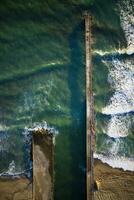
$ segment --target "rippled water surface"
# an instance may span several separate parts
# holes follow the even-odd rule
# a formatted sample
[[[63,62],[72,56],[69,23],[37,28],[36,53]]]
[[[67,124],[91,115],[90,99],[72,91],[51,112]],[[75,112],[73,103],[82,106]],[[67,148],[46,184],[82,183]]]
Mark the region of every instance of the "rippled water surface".
[[[95,127],[96,131],[95,142],[95,156],[114,167],[123,167],[124,170],[133,170],[134,141],[133,137],[134,115],[134,67],[133,62],[134,42],[133,31],[134,33],[133,1],[95,0],[71,0],[67,1],[49,0],[44,1],[40,0],[25,0],[21,1],[15,0],[1,0],[0,3],[0,104],[0,154],[1,158],[0,167],[0,173],[8,173],[12,175],[16,173],[27,173],[28,176],[31,168],[31,163],[29,158],[30,136],[30,129],[38,127],[50,127],[56,134],[55,161],[55,199],[69,200],[74,199],[85,199],[85,112],[85,66],[84,35],[84,23],[82,15],[83,11],[88,9],[91,13],[93,17],[92,28],[93,42],[92,46],[93,60],[93,85],[95,105]]]

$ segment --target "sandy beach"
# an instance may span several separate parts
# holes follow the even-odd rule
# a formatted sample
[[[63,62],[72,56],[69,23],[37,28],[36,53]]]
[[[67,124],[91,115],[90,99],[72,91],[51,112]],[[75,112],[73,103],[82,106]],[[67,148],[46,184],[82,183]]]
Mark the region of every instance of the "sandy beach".
[[[96,182],[98,186],[98,191],[97,189],[94,193],[94,199],[97,200],[132,200],[134,196],[134,172],[127,171],[123,171],[122,169],[113,168],[108,165],[103,163],[99,160],[95,158],[94,169],[94,173]],[[25,177],[13,178],[15,179],[8,177],[0,177],[0,200],[32,200],[32,185],[30,181],[30,180]]]
[[[10,177],[0,177],[0,200],[32,200],[32,185],[30,181],[30,180],[25,177],[12,178]]]
[[[132,200],[134,197],[134,172],[127,171],[123,171],[122,169],[113,168],[108,165],[101,162],[100,160],[96,159],[95,158],[95,162],[94,171],[95,179],[98,185],[98,191],[95,192],[94,197],[95,200]]]

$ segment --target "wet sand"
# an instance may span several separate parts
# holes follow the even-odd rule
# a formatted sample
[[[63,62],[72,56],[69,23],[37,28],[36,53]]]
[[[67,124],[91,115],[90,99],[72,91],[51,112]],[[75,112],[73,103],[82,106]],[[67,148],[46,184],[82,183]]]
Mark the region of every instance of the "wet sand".
[[[127,171],[123,171],[122,169],[113,168],[108,165],[101,162],[100,160],[96,159],[95,160],[94,170],[95,180],[97,180],[98,186],[98,192],[97,190],[94,194],[94,199],[97,200],[130,200],[134,199],[134,172]]]
[[[14,178],[8,177],[0,177],[0,200],[32,200],[32,185],[30,181],[30,180],[25,177]]]
[[[99,160],[95,158],[95,163],[94,170],[95,180],[97,180],[99,189],[94,192],[94,199],[97,200],[130,200],[134,199],[134,172],[124,171],[120,169],[113,168],[108,165],[103,163]],[[13,178],[7,177],[0,177],[0,200],[32,200],[32,184],[29,179],[25,177],[21,177],[12,179]]]

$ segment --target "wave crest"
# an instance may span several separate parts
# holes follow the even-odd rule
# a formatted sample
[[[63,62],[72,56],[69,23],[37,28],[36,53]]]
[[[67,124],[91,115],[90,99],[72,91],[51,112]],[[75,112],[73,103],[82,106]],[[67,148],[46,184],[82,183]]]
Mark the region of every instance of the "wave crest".
[[[120,116],[116,115],[114,117],[113,115],[109,121],[107,131],[107,135],[110,137],[117,138],[122,137],[126,137],[128,134],[129,128],[131,127],[132,123],[131,124],[131,119],[128,115],[124,116],[118,115]]]
[[[133,61],[131,60],[120,61],[119,59],[113,59],[111,65],[110,71],[109,73],[108,80],[115,91],[115,92],[111,98],[107,106],[102,109],[102,113],[110,115],[121,113],[125,113],[129,112],[134,111],[134,74]]]
[[[134,22],[133,7],[132,2],[131,0],[125,1],[127,0],[122,0],[119,5],[120,13],[120,17],[121,25],[124,31],[127,43],[127,53],[129,54],[133,54],[134,52]]]
[[[129,171],[134,171],[134,159],[124,157],[112,156],[108,157],[103,155],[104,154],[96,154],[95,152],[94,157],[95,158],[100,159],[103,163],[107,163],[109,165],[114,168],[121,168],[126,171],[126,170]]]

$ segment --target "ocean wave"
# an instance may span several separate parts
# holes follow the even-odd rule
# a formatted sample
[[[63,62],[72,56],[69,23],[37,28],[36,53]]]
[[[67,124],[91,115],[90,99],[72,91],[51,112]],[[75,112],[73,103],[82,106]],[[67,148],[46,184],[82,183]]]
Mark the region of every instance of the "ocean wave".
[[[131,54],[130,53],[128,49],[129,48],[122,48],[118,47],[120,48],[116,48],[112,50],[108,51],[98,50],[95,49],[91,52],[94,54],[96,54],[102,57],[107,57],[115,55],[114,56],[126,55],[127,53],[128,56],[131,55],[134,53],[134,51],[131,51]]]
[[[45,121],[41,121],[43,122],[34,122],[31,126],[27,127],[25,127],[23,132],[22,133],[22,134],[24,137],[25,150],[27,155],[27,167],[25,168],[30,169],[32,168],[32,163],[30,155],[31,150],[32,134],[33,131],[45,130],[49,133],[54,135],[55,136],[59,133],[57,129],[55,127],[48,125],[49,124]],[[26,176],[30,176],[30,172],[27,170],[25,170],[25,173],[28,175]],[[55,137],[53,137],[53,142],[55,145]]]
[[[118,156],[117,155],[118,153],[120,148],[121,142],[121,141],[118,137],[115,141],[114,143],[113,141],[113,143],[110,149],[109,148],[110,155]]]
[[[14,160],[12,160],[9,164],[8,170],[1,173],[0,172],[0,177],[6,176],[7,178],[7,176],[14,177],[19,177],[25,175],[23,176],[28,175],[26,176],[31,177],[31,173],[32,167],[30,169],[20,170],[22,169],[18,170],[16,167],[16,165]]]
[[[109,157],[102,155],[104,154],[96,154],[95,152],[94,157],[95,158],[96,158],[100,160],[104,163],[106,163],[112,167],[115,168],[121,168],[126,171],[126,170],[129,171],[134,171],[134,160],[133,158],[129,158],[116,156],[107,156]]]
[[[110,82],[111,86],[115,91],[109,102],[107,106],[102,109],[102,114],[112,115],[131,112],[134,111],[134,66],[133,68],[134,63],[132,59],[128,59],[122,60],[113,57],[110,64],[109,62],[104,62],[109,66],[110,65],[110,70],[108,78],[109,83]],[[129,54],[133,54],[134,52],[134,34],[133,36],[134,30],[134,25],[133,6],[131,5],[131,1],[127,1],[127,2],[123,0],[124,1],[120,1],[119,5],[120,15],[121,25],[124,31],[127,43],[126,53]]]
[[[53,134],[56,135],[59,133],[57,129],[55,127],[48,125],[49,124],[45,121],[41,122],[34,122],[31,127],[29,126],[30,127],[25,127],[24,132],[22,134],[26,136],[31,132],[34,131],[42,130],[43,129],[48,131],[48,132]]]
[[[124,31],[127,43],[127,53],[129,54],[133,54],[134,52],[134,17],[133,13],[134,13],[132,2],[131,0],[125,1],[127,0],[121,0],[119,4],[120,16],[121,25]]]
[[[110,115],[122,113],[127,113],[133,111],[134,111],[134,71],[133,64],[134,64],[132,60],[128,60],[128,59],[124,61],[125,60],[120,61],[119,59],[113,59],[112,62],[110,62],[106,63],[110,65],[110,70],[108,78],[109,83],[110,81],[111,86],[115,91],[109,102],[107,106],[102,109],[102,113],[105,114]]]
[[[8,130],[10,128],[3,124],[0,124],[0,132],[3,132],[4,130],[4,132]]]
[[[126,137],[129,133],[129,128],[130,128],[132,124],[131,119],[129,116],[129,115],[122,116],[120,115],[115,115],[114,117],[113,115],[109,121],[107,130],[106,134],[110,137],[117,138],[122,137]]]
[[[49,124],[45,121],[41,121],[43,122],[36,122],[31,125],[28,126],[23,129],[13,129],[13,130],[9,127],[8,131],[3,132],[0,132],[0,153],[2,154],[3,152],[7,154],[5,155],[9,155],[11,152],[13,156],[14,161],[13,159],[9,164],[9,167],[3,171],[0,168],[0,176],[10,176],[12,177],[26,175],[27,177],[31,177],[32,173],[32,166],[31,153],[32,133],[34,131],[43,130],[47,130],[47,132],[51,134],[56,135],[59,133],[57,129],[55,127],[48,125]],[[17,145],[13,142],[11,142],[11,138],[13,135],[19,139],[21,140],[21,146],[19,150]],[[14,153],[15,150],[20,151],[22,151],[21,147],[22,149],[23,147],[23,154],[18,159]],[[7,159],[6,164],[8,166],[9,159],[8,161]],[[55,143],[55,138],[54,136],[53,143]],[[18,133],[19,131],[19,135],[15,135],[15,133]],[[13,148],[13,152],[12,150]]]
[[[120,92],[115,92],[115,93],[111,98],[109,104],[110,105],[108,105],[102,109],[102,113],[108,115],[122,114],[132,112],[134,111],[134,102],[130,101],[130,99],[122,93]]]

